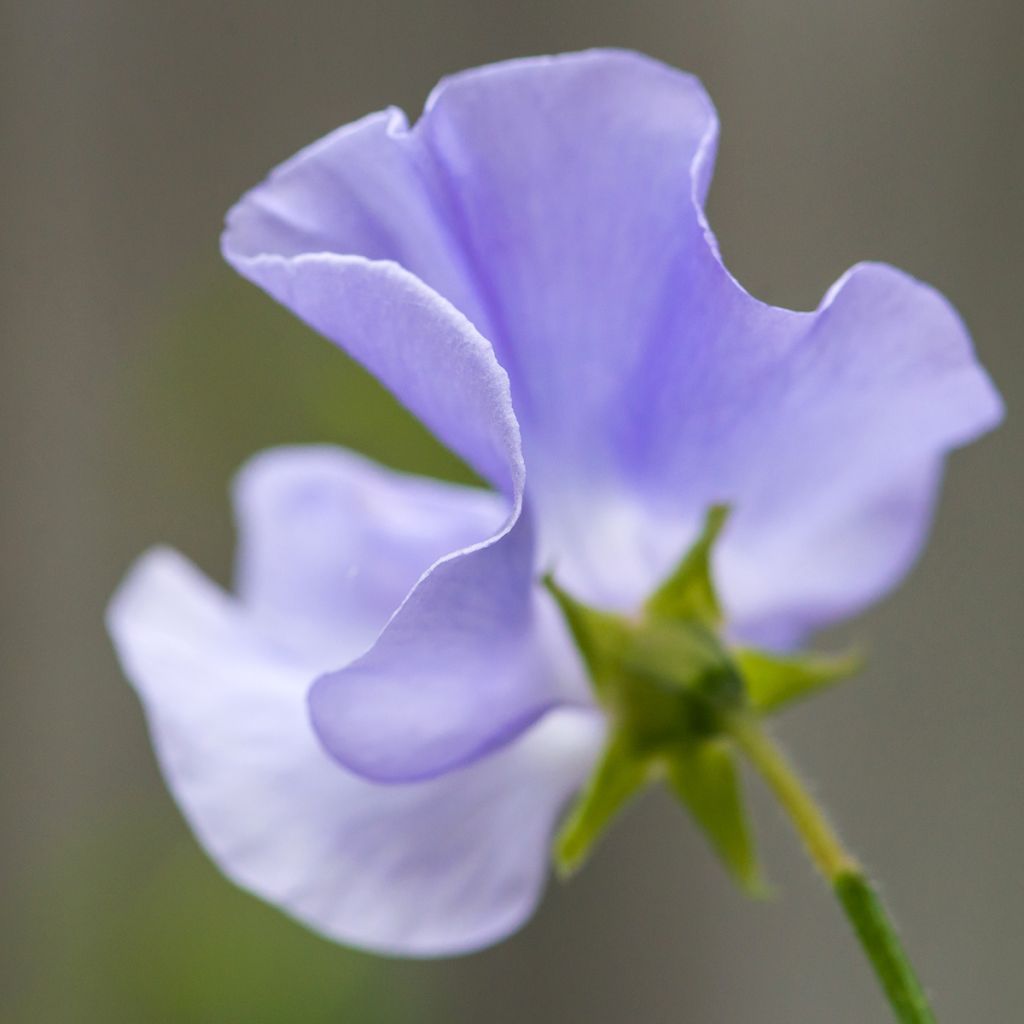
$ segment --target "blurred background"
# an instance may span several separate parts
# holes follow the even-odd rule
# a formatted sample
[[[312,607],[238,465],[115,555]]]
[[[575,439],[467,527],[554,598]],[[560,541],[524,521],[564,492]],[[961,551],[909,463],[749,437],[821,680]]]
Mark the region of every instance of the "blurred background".
[[[163,1024],[591,1021],[690,1024],[862,1024],[889,1019],[840,915],[768,801],[754,800],[776,901],[751,905],[732,889],[687,820],[656,794],[634,807],[576,882],[552,887],[538,917],[514,939],[471,958],[430,964],[380,960],[331,946],[229,885],[201,855],[162,786],[135,697],[119,673],[102,627],[103,605],[133,557],[156,540],[176,545],[225,582],[233,545],[225,489],[234,467],[259,447],[327,439],[360,448],[392,465],[457,478],[463,471],[358,369],[220,264],[216,246],[223,211],[275,163],[336,125],[393,102],[415,114],[440,74],[493,59],[609,43],[641,49],[702,76],[722,114],[723,137],[709,211],[729,266],[760,299],[806,309],[858,258],[886,259],[937,285],[960,307],[1011,410],[1001,431],[953,459],[931,546],[904,589],[836,638],[861,638],[872,654],[865,676],[783,719],[780,730],[889,896],[943,1021],[1017,1021],[1024,998],[1022,684],[1022,465],[1024,209],[1024,8],[1018,0],[863,0],[855,5],[817,0],[520,0],[211,2],[135,0],[0,0],[0,322],[0,419],[2,423],[0,809],[0,1019],[18,1024]]]

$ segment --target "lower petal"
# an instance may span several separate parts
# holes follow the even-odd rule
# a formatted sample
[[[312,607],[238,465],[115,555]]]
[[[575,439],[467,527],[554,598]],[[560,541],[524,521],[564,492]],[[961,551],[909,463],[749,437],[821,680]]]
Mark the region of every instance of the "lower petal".
[[[496,534],[507,515],[507,503],[495,493],[391,471],[345,449],[324,445],[273,448],[252,458],[236,477],[233,492],[239,535],[236,577],[239,598],[260,625],[303,659],[315,659],[309,678],[326,666],[341,666],[370,647],[390,617],[422,575],[441,558]]]
[[[322,751],[305,715],[305,671],[266,642],[242,610],[173,551],[156,551],[142,559],[111,603],[108,623],[127,674],[143,699],[163,771],[180,806],[210,855],[236,883],[277,905],[307,925],[338,941],[392,954],[427,956],[467,952],[502,938],[528,918],[543,885],[551,829],[562,804],[587,775],[602,739],[602,721],[592,712],[564,710],[553,713],[501,751],[463,770],[426,783],[383,787],[352,776]]]
[[[325,748],[342,764],[365,778],[381,782],[406,782],[434,777],[460,767],[513,740],[554,708],[567,703],[589,705],[591,699],[582,664],[552,600],[535,581],[535,557],[530,516],[524,514],[513,522],[507,534],[435,565],[396,613],[371,650],[350,665],[320,677],[309,692],[312,721]]]

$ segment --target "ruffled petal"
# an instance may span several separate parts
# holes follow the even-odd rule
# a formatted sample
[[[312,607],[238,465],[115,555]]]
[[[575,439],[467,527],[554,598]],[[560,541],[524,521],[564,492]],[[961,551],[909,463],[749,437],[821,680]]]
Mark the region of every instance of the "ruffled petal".
[[[429,783],[383,787],[356,778],[337,765],[316,743],[304,707],[306,670],[261,633],[247,613],[172,551],[155,551],[140,561],[113,600],[107,621],[126,671],[142,697],[164,774],[185,815],[211,856],[237,884],[276,904],[307,925],[339,941],[382,952],[426,956],[465,952],[496,941],[520,925],[531,912],[544,881],[550,832],[561,805],[585,777],[601,741],[601,721],[595,714],[557,711],[507,748],[463,771]]]
[[[465,314],[490,344],[509,376],[531,468],[531,493],[543,525],[549,507],[584,491],[590,496],[614,468],[606,423],[620,401],[620,386],[673,303],[672,277],[700,232],[692,218],[694,190],[702,197],[709,178],[717,132],[714,109],[697,79],[638,54],[610,49],[518,60],[467,71],[441,82],[411,130],[399,112],[383,112],[339,130],[287,162],[231,210],[224,238],[224,253],[234,266],[370,366],[410,407],[424,415],[422,396],[374,362],[339,318],[300,290],[282,288],[264,272],[267,259],[291,262],[345,255],[395,261]],[[453,369],[448,352],[424,345],[431,363],[426,385],[446,389]],[[474,460],[435,419],[426,421],[461,453]]]
[[[505,535],[506,504],[497,495],[387,471],[345,451],[324,447],[278,449],[258,456],[240,473],[235,490],[240,529],[238,576],[240,597],[263,629],[306,664],[315,658],[316,673],[332,667],[311,692],[313,720],[325,746],[342,764],[376,781],[412,780],[446,772],[511,740],[561,702],[590,702],[580,662],[548,597],[536,587],[529,519],[517,520]]]
[[[719,555],[720,582],[737,637],[788,646],[814,628],[853,614],[899,581],[924,542],[946,453],[991,428],[1001,416],[1000,400],[976,360],[964,324],[940,294],[900,272],[882,265],[859,265],[842,278],[812,315],[773,308],[751,298],[726,271],[703,211],[718,136],[714,109],[696,80],[634,55],[600,52],[505,64],[459,75],[438,87],[418,128],[454,186],[455,223],[487,286],[496,349],[511,378],[545,548],[563,583],[584,599],[619,608],[634,608],[687,548],[709,504],[729,501],[737,511]]]
[[[497,363],[492,348],[460,311],[398,264],[329,253],[305,253],[293,256],[261,252],[250,255],[237,247],[236,232],[227,231],[224,243],[225,256],[234,267],[360,361],[440,438],[502,492],[512,497],[522,487],[523,469],[519,430],[512,407],[507,374]]]
[[[508,519],[492,536],[439,560],[395,614],[374,649],[359,664],[325,678],[313,691],[313,716],[325,747],[345,765],[379,779],[418,778],[441,773],[512,739],[564,698],[566,673],[579,666],[561,657],[551,661],[541,597],[534,583],[536,555],[531,517],[521,514],[525,470],[506,377],[489,346],[464,316],[448,302],[402,268],[357,257],[262,255],[235,260],[242,269],[332,338],[339,339],[387,383],[434,429],[508,496]],[[508,656],[496,670],[492,659],[496,651]]]
[[[677,557],[708,504],[730,502],[736,513],[718,549],[718,575],[737,636],[780,645],[795,643],[809,630],[852,614],[899,581],[923,542],[946,453],[992,427],[1001,417],[1001,401],[977,362],[961,319],[939,293],[893,268],[868,263],[854,268],[837,283],[814,314],[793,313],[757,303],[727,275],[710,245],[703,250],[703,270],[686,284],[681,310],[665,340],[625,389],[620,431],[623,465],[631,467],[627,489],[642,501],[646,534],[662,538],[663,552],[649,561],[653,580]]]
[[[381,629],[422,575],[440,558],[483,541],[499,532],[507,515],[507,503],[494,493],[389,471],[344,449],[323,445],[279,448],[256,455],[235,480],[234,497],[239,534],[236,574],[236,592],[261,628],[279,638],[298,657],[315,661],[316,670],[345,663],[369,648]]]
[[[318,678],[309,695],[312,720],[323,745],[339,762],[365,778],[386,782],[421,780],[453,770],[503,746],[561,704],[589,705],[592,700],[580,660],[552,599],[535,583],[526,518],[512,534],[467,558],[440,564],[411,594],[370,651],[350,665]]]
[[[395,259],[468,314],[508,373],[522,431],[543,556],[568,589],[592,603],[633,609],[688,545],[710,501],[731,501],[737,512],[719,553],[721,583],[738,635],[784,643],[859,609],[899,581],[923,542],[946,453],[990,428],[1001,416],[999,399],[976,362],[963,324],[941,296],[895,269],[860,265],[840,280],[814,314],[775,309],[751,298],[725,270],[702,208],[716,149],[717,123],[712,105],[696,80],[638,55],[612,50],[508,62],[465,72],[441,83],[412,130],[396,115],[356,154],[357,125],[343,135],[347,147],[324,143],[302,155],[264,186],[281,224],[291,224],[287,243],[241,203],[228,235],[246,226],[248,243],[303,249],[302,223],[326,224],[317,242],[333,252],[362,252]],[[315,195],[327,189],[346,214],[315,221]],[[388,225],[373,241],[367,225]]]
[[[469,266],[445,217],[445,185],[431,159],[412,138],[404,112],[393,107],[342,127],[309,146],[275,169],[265,181],[246,194],[227,216],[223,244],[226,256],[246,274],[246,261],[266,254],[289,258],[320,253],[362,256],[369,260],[395,262],[410,271],[459,308],[485,335],[488,323],[478,300],[473,268]]]
[[[675,302],[668,283],[694,242],[693,202],[707,187],[717,134],[716,112],[697,79],[644,56],[624,51],[596,51],[512,61],[461,73],[440,82],[414,130],[441,169],[448,188],[448,220],[472,266],[492,325],[489,337],[512,380],[516,412],[524,432],[533,495],[543,504],[549,493],[601,482],[608,470],[605,424],[621,402],[621,384],[661,326],[665,307]]]

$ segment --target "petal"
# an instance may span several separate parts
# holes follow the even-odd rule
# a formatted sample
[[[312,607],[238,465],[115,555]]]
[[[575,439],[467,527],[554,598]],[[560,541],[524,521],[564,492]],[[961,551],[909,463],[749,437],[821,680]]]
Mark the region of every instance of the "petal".
[[[601,460],[606,418],[619,405],[622,381],[660,326],[664,306],[675,300],[668,288],[674,269],[692,245],[694,192],[702,195],[709,179],[717,129],[715,109],[696,78],[629,51],[599,51],[514,61],[465,72],[443,81],[432,95],[416,130],[449,184],[449,218],[475,270],[492,326],[489,336],[512,380],[516,411],[524,430],[533,494],[575,486],[604,471]]]
[[[329,446],[296,446],[271,450],[252,458],[235,479],[234,495],[239,534],[236,580],[239,597],[264,630],[270,631],[300,657],[316,656],[318,669],[342,664],[366,650],[421,576],[441,557],[484,540],[499,531],[507,514],[506,503],[495,494],[386,470],[355,454]]]
[[[225,251],[296,253],[313,249],[395,259],[469,316],[509,374],[529,464],[531,504],[538,516],[544,558],[567,588],[589,603],[635,608],[691,541],[710,502],[732,501],[738,510],[719,556],[723,592],[742,638],[786,643],[871,601],[900,579],[923,541],[945,454],[997,422],[1001,409],[956,315],[937,293],[888,267],[858,266],[838,283],[815,314],[799,314],[766,306],[747,295],[724,269],[703,212],[718,133],[713,107],[696,80],[636,54],[596,51],[511,62],[466,72],[443,82],[412,130],[394,113],[359,123],[302,154],[234,212]],[[273,231],[256,207],[274,211]]]
[[[376,779],[412,779],[442,773],[512,739],[565,697],[566,688],[581,689],[578,659],[561,651],[565,638],[542,613],[545,600],[534,585],[535,548],[531,517],[521,516],[524,467],[506,376],[486,342],[452,305],[397,265],[331,255],[287,257],[272,255],[238,260],[245,271],[362,359],[445,439],[505,492],[511,505],[506,523],[491,538],[452,553],[434,566],[396,613],[372,651],[350,669],[325,677],[312,692],[314,720],[325,747],[345,765]],[[494,654],[500,651],[505,659],[496,670]]]
[[[506,543],[439,567],[441,579],[429,581],[401,612],[373,655],[318,688],[314,714],[326,746],[343,762],[367,776],[386,779],[438,773],[511,739],[560,701],[558,695],[586,693],[580,666],[559,622],[533,587],[529,531],[521,527]],[[325,668],[344,665],[367,650],[421,576],[439,559],[486,540],[502,527],[506,504],[494,494],[391,472],[343,450],[326,447],[282,448],[258,455],[239,475],[235,489],[240,529],[238,579],[240,596],[257,621],[297,658],[318,660],[308,679]],[[431,757],[443,754],[443,762],[424,764],[421,745],[429,742]],[[496,652],[503,650],[499,670],[495,671]],[[372,742],[372,762],[362,750]]]
[[[831,290],[815,314],[797,314],[759,304],[728,277],[710,246],[704,251],[705,268],[688,283],[683,307],[698,315],[680,315],[644,371],[630,382],[622,416],[623,464],[632,466],[631,487],[644,496],[646,531],[682,549],[705,507],[716,502],[731,502],[736,511],[717,554],[722,594],[739,638],[788,645],[812,629],[853,613],[898,582],[923,542],[946,453],[992,427],[1002,414],[999,399],[974,357],[970,340],[957,314],[937,292],[893,268],[871,264],[855,267]]]
[[[590,705],[591,698],[580,660],[553,602],[534,581],[533,546],[528,516],[499,541],[440,564],[416,587],[370,651],[348,666],[319,677],[309,694],[313,723],[324,747],[342,764],[363,777],[383,782],[422,780],[449,772],[505,745],[560,704]]]
[[[447,298],[483,330],[487,326],[478,302],[472,275],[444,217],[444,185],[431,161],[411,137],[403,111],[392,108],[339,128],[279,166],[228,213],[223,242],[226,256],[247,275],[247,261],[266,254],[289,258],[319,253],[363,256],[369,260],[397,262]]]
[[[412,130],[399,112],[384,112],[337,131],[285,164],[232,210],[224,240],[225,255],[237,268],[364,361],[425,418],[424,403],[407,394],[407,384],[374,364],[336,315],[299,290],[283,288],[264,272],[267,258],[299,261],[327,253],[395,261],[461,310],[488,340],[508,373],[531,467],[531,493],[543,520],[567,492],[591,492],[609,472],[608,416],[620,403],[620,386],[674,302],[674,273],[687,259],[701,228],[692,214],[694,191],[702,197],[710,176],[717,126],[713,107],[696,79],[636,53],[598,50],[575,54],[517,60],[465,72],[441,82]],[[432,367],[427,380],[444,389],[452,368],[448,352],[424,345]],[[473,459],[435,419],[427,420],[450,444]],[[377,345],[387,348],[394,342],[384,335]]]
[[[397,264],[326,253],[287,256],[272,252],[248,255],[236,247],[235,233],[228,231],[224,244],[226,258],[240,271],[361,362],[454,451],[503,492],[510,495],[521,486],[523,472],[518,423],[513,415],[507,375],[497,362],[490,345],[454,306]]]
[[[465,952],[493,942],[515,929],[531,912],[544,881],[550,832],[561,805],[587,774],[602,738],[598,717],[570,710],[556,713],[504,750],[464,771],[429,783],[384,788],[353,777],[322,752],[310,728],[304,704],[305,672],[257,631],[247,614],[173,552],[159,550],[142,559],[111,603],[108,623],[126,671],[142,697],[164,774],[179,804],[210,855],[237,884],[278,905],[304,923],[336,940],[387,953],[424,956]]]

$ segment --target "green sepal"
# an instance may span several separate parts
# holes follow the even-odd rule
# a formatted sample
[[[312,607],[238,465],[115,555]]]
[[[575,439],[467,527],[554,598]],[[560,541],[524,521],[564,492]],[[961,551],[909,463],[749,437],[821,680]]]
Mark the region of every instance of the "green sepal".
[[[812,654],[778,655],[750,649],[733,651],[733,658],[744,680],[749,704],[758,713],[765,714],[773,712],[856,673],[863,667],[863,659],[859,652],[831,655]]]
[[[722,614],[712,579],[711,553],[730,513],[724,505],[709,509],[700,536],[637,616],[625,616],[590,607],[563,590],[549,574],[543,581],[562,613],[592,682],[595,695],[611,722],[608,743],[599,762],[556,837],[553,851],[556,868],[565,877],[580,867],[607,828],[629,800],[655,778],[663,778],[697,822],[734,879],[751,895],[766,895],[744,802],[737,759],[730,737],[730,725],[737,717],[770,712],[858,670],[859,656],[780,656],[754,650],[730,651],[720,633]]]
[[[667,762],[667,780],[672,790],[693,816],[731,875],[750,896],[765,897],[768,893],[759,865],[752,831],[743,797],[738,760],[732,746],[726,740],[718,739],[685,744],[672,754]]]
[[[742,679],[735,664],[715,634],[698,622],[655,620],[633,633],[623,653],[623,666],[631,674],[669,688],[706,698],[720,706],[737,704],[744,699]]]
[[[713,547],[729,516],[729,506],[715,505],[708,509],[700,535],[665,581],[658,587],[645,604],[645,611],[653,618],[676,620],[695,620],[711,627],[721,625],[722,612],[713,583],[710,558]]]
[[[584,862],[595,844],[624,805],[649,781],[652,763],[637,756],[623,736],[612,736],[600,761],[560,829],[554,844],[554,862],[560,876],[566,877],[574,873]]]
[[[549,573],[542,581],[560,607],[577,648],[583,659],[595,690],[602,697],[619,676],[625,650],[630,642],[631,629],[627,621],[620,616],[595,609],[579,602],[559,586]]]

